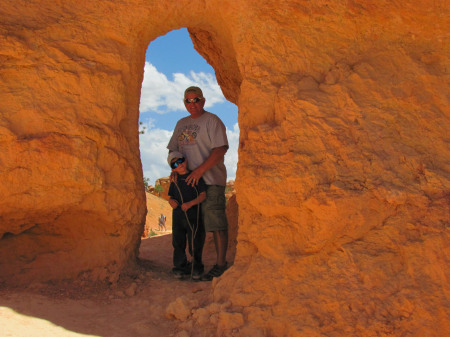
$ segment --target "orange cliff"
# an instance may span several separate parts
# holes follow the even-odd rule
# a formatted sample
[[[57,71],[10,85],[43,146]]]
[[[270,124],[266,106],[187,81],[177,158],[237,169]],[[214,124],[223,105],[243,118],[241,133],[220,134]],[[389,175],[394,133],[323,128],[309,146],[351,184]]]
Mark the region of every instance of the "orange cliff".
[[[450,64],[449,9],[443,1],[427,2],[405,0],[400,4],[390,1],[263,1],[184,1],[149,2],[145,0],[96,2],[86,0],[55,2],[17,0],[4,2],[0,11],[0,181],[0,283],[28,284],[31,280],[70,279],[83,273],[87,279],[116,281],[123,269],[135,262],[146,213],[138,137],[139,100],[146,48],[151,41],[172,30],[187,26],[197,51],[213,66],[225,97],[239,106],[240,141],[236,193],[240,213],[235,263],[219,280],[213,282],[211,306],[191,309],[184,325],[197,337],[203,326],[216,325],[218,336],[442,336],[450,334],[448,303],[449,286],[450,152],[448,133],[450,118],[448,89]],[[214,312],[216,320],[205,319]]]

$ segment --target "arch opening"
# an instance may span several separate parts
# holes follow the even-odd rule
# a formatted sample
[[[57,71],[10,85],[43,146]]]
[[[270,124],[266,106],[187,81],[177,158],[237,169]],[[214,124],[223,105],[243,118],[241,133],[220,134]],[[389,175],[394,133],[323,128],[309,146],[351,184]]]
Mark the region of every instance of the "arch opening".
[[[227,258],[231,264],[235,258],[238,210],[235,196],[234,183],[236,175],[238,156],[239,130],[237,118],[237,106],[226,99],[223,95],[215,76],[215,70],[194,48],[193,43],[186,28],[182,28],[170,32],[153,40],[147,48],[140,102],[139,123],[139,132],[141,159],[146,190],[147,208],[146,224],[141,238],[140,259],[152,258],[149,253],[149,245],[156,240],[147,240],[147,238],[157,239],[161,235],[171,234],[172,211],[167,201],[169,182],[170,169],[167,164],[167,145],[172,134],[176,122],[183,117],[189,115],[182,102],[183,92],[188,86],[195,85],[201,87],[204,93],[206,100],[205,110],[214,113],[222,120],[226,127],[229,147],[225,157],[225,164],[227,168],[227,185],[226,190],[227,206],[227,216],[230,226],[229,233],[230,237]],[[204,256],[207,264],[214,257],[212,236],[207,235],[205,251],[209,251]],[[159,218],[162,213],[166,218],[166,228],[159,228]]]

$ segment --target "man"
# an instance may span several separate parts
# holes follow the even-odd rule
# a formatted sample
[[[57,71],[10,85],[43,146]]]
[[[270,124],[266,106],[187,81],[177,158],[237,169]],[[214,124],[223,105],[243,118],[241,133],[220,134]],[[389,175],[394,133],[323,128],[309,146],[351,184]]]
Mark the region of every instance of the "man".
[[[228,224],[225,212],[225,202],[226,168],[224,164],[224,156],[228,149],[228,143],[225,126],[218,116],[204,110],[205,101],[202,90],[198,87],[193,86],[186,89],[184,95],[184,104],[190,115],[181,119],[177,123],[168,145],[169,153],[175,151],[181,152],[188,160],[189,170],[192,171],[186,179],[186,183],[193,185],[198,184],[199,179],[203,178],[207,185],[206,194],[206,199],[202,204],[202,213],[206,232],[212,232],[217,256],[216,263],[210,271],[202,276],[200,280],[209,281],[222,275],[227,268],[226,256],[228,241]],[[171,176],[172,181],[176,179]]]

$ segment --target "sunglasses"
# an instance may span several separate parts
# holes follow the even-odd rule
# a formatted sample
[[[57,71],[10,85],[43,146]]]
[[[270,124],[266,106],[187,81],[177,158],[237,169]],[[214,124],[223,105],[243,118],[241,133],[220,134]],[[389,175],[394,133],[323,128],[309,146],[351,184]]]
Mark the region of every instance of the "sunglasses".
[[[203,98],[196,97],[194,98],[186,98],[185,97],[184,102],[188,104],[189,103],[197,103],[201,101],[202,99]]]
[[[184,162],[185,162],[185,158],[179,158],[170,165],[172,169],[174,169],[178,167],[178,166]]]

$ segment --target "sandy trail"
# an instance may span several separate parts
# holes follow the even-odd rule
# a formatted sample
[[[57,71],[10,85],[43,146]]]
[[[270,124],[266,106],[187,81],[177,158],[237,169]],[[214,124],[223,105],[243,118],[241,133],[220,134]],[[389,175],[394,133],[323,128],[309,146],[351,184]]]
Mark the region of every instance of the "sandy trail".
[[[174,279],[170,272],[172,263],[171,233],[142,240],[140,251],[141,262],[138,270],[121,279],[115,287],[109,289],[106,285],[89,286],[62,284],[51,286],[42,284],[19,290],[0,289],[0,336],[27,337],[103,336],[108,337],[164,337],[177,335],[178,320],[166,318],[166,309],[169,304],[182,296],[199,304],[206,303],[211,295],[211,282],[182,281]],[[204,251],[204,261],[206,270],[212,266],[215,256],[212,238],[208,236]]]

